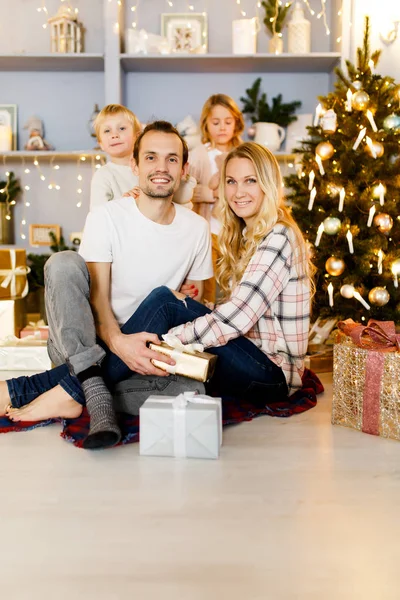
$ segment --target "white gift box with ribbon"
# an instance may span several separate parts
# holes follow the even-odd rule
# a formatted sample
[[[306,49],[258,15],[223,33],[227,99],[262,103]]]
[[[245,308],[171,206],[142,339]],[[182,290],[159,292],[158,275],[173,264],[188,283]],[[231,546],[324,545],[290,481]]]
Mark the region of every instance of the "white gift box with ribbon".
[[[140,454],[152,456],[172,456],[178,458],[198,458],[215,459],[219,457],[220,447],[222,443],[222,410],[221,399],[197,394],[193,392],[185,392],[176,397],[150,396],[140,408]]]
[[[20,339],[13,336],[8,336],[0,341],[0,370],[32,371],[41,372],[52,368],[52,364],[47,352],[47,341],[36,339],[33,335]]]

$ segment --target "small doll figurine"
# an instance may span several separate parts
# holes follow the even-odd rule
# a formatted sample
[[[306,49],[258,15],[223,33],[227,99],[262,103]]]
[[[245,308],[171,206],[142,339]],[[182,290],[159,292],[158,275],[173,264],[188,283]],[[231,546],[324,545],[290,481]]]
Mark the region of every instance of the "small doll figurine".
[[[54,150],[54,147],[49,144],[44,138],[43,127],[42,121],[37,117],[31,117],[25,125],[23,129],[28,129],[29,133],[29,138],[24,148],[29,151],[45,151]]]

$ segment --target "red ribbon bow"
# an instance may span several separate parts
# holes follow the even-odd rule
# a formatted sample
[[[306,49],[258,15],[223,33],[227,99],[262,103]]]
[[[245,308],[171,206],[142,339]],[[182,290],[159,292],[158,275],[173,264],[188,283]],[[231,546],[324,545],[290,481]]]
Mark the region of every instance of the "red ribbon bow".
[[[356,345],[362,348],[387,352],[400,351],[400,334],[396,332],[394,321],[378,321],[371,319],[366,326],[356,323],[351,319],[347,319],[339,322],[337,326],[345,335],[349,336]]]

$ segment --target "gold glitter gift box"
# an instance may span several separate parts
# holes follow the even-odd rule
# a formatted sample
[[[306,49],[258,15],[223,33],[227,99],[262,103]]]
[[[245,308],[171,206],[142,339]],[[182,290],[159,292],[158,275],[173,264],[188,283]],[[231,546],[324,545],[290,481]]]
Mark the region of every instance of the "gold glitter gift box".
[[[374,435],[400,440],[400,335],[396,334],[394,324],[390,322],[370,321],[367,327],[359,325],[348,320],[343,322],[346,327],[337,326],[348,335],[340,335],[338,342],[334,347],[332,423],[356,429]]]
[[[197,351],[193,353],[189,353],[170,346],[163,341],[161,345],[151,344],[148,347],[155,351],[167,355],[176,361],[176,365],[172,366],[161,361],[156,360],[152,360],[152,363],[159,368],[170,373],[179,375],[194,379],[201,382],[205,382],[209,380],[214,373],[217,356],[206,352],[201,352]]]

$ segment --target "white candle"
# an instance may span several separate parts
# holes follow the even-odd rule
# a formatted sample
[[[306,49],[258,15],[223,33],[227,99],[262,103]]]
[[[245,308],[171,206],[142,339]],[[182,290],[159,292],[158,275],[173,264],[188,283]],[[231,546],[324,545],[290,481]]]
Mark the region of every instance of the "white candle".
[[[314,127],[318,126],[320,117],[323,111],[322,110],[322,105],[319,103],[316,108],[314,120],[314,124],[313,122]]]
[[[365,308],[369,310],[370,309],[370,305],[364,300],[359,292],[355,291],[353,297],[357,299]]]
[[[380,249],[378,252],[378,274],[382,274],[382,266],[384,255],[383,251]]]
[[[384,202],[385,188],[382,183],[379,183],[378,187],[377,185],[377,191],[379,196],[380,204],[382,207],[384,204]]]
[[[374,69],[375,65],[373,60],[371,58],[368,63],[368,65],[370,69],[371,73],[375,72],[374,71]]]
[[[313,207],[314,201],[317,194],[317,191],[315,187],[314,186],[310,193],[310,197],[308,206],[308,210],[311,211]]]
[[[324,226],[323,221],[319,226],[318,230],[317,231],[317,235],[315,243],[315,246],[318,247],[321,240],[322,234],[324,231]]]
[[[349,248],[350,253],[353,254],[354,252],[353,242],[353,238],[352,234],[350,230],[347,231],[346,237],[348,242]]]
[[[328,287],[329,303],[330,307],[333,307],[334,303],[333,296],[333,289],[334,291],[333,284],[331,283],[329,283]]]
[[[317,154],[315,155],[315,159],[319,168],[319,170],[322,177],[325,173],[325,171],[323,166],[321,157]]]
[[[0,125],[0,152],[7,152],[12,150],[12,135],[11,128],[7,125]]]
[[[347,91],[346,96],[346,111],[348,112],[352,112],[352,95],[353,95],[351,90],[350,87]]]
[[[315,177],[315,173],[314,170],[311,170],[309,174],[309,182],[308,189],[311,191],[313,187]]]
[[[394,275],[394,287],[398,288],[398,277],[397,273],[392,274]]]
[[[366,143],[370,149],[372,157],[375,159],[377,158],[377,155],[372,141],[370,137],[367,136],[366,139]]]
[[[370,208],[369,213],[369,215],[367,225],[367,227],[371,227],[374,215],[376,211],[376,206],[374,205]]]
[[[342,212],[344,207],[344,201],[346,193],[344,188],[342,187],[340,191],[340,195],[339,206],[338,208],[339,212]]]
[[[367,110],[366,113],[368,119],[374,132],[377,132],[378,130],[378,129],[374,120],[373,114],[372,114],[371,110]]]
[[[366,134],[367,129],[365,127],[361,129],[359,134],[353,146],[353,150],[356,150],[360,144],[362,140]]]

